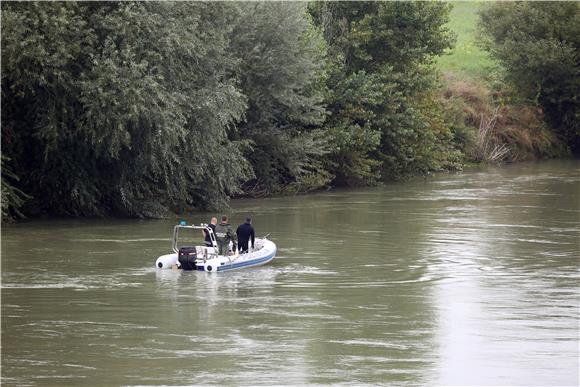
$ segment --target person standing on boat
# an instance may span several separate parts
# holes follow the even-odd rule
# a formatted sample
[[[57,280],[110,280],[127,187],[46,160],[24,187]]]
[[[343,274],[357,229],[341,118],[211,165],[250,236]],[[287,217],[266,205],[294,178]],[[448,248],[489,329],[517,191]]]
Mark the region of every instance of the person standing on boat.
[[[207,230],[202,230],[204,237],[205,237],[204,242],[207,247],[213,247],[209,232],[205,231]],[[217,218],[216,217],[212,217],[210,223],[208,225],[212,230],[215,236],[217,222]]]
[[[240,225],[237,229],[236,233],[238,241],[238,245],[240,254],[247,253],[248,251],[248,244],[251,239],[251,245],[252,249],[254,248],[255,234],[254,228],[251,224],[251,218],[247,216],[245,223]]]
[[[237,248],[237,240],[236,235],[233,230],[231,226],[228,222],[228,218],[225,214],[222,217],[221,223],[215,226],[215,233],[220,255],[228,255],[229,249],[229,243],[232,242],[233,246],[233,251],[235,252]]]

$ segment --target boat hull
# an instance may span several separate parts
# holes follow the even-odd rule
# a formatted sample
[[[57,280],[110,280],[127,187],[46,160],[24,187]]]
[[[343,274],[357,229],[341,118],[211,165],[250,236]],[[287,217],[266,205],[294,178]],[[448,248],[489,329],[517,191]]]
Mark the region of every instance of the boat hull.
[[[205,259],[201,258],[196,260],[196,269],[199,271],[214,272],[218,272],[234,270],[259,266],[266,264],[273,260],[276,254],[277,250],[275,243],[266,239],[256,239],[255,244],[256,248],[252,251],[245,254],[230,256],[223,256],[219,255]],[[157,258],[155,265],[160,269],[170,269],[173,267],[179,266],[178,255],[177,253],[163,255]]]

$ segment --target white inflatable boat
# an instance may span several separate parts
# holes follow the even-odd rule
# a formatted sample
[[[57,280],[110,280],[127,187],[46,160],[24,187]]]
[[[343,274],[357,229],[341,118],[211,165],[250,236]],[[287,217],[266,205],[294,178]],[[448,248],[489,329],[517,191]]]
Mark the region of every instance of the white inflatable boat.
[[[269,262],[275,257],[276,251],[276,247],[275,243],[267,239],[267,237],[255,239],[254,248],[248,252],[243,254],[227,255],[218,255],[218,249],[216,240],[212,229],[206,223],[199,226],[179,224],[174,227],[173,240],[172,248],[174,252],[170,254],[163,255],[157,258],[155,265],[160,269],[167,269],[178,268],[186,270],[197,270],[211,272],[232,270],[263,265]],[[192,229],[203,230],[210,235],[211,242],[212,246],[186,246],[178,247],[179,231],[182,229]]]

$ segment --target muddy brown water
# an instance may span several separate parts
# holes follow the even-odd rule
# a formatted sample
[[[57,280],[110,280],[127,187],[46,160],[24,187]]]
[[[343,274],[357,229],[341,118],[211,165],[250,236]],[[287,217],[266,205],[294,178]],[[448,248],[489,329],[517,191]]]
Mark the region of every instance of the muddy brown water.
[[[580,161],[551,161],[482,169],[359,190],[335,190],[300,196],[232,202],[232,223],[239,223],[250,213],[259,236],[270,232],[279,249],[276,259],[266,266],[227,273],[179,272],[155,269],[155,258],[170,251],[172,226],[182,218],[152,221],[122,220],[34,221],[2,227],[1,344],[2,385],[289,385],[319,384],[520,385],[579,385],[580,245]],[[211,213],[184,217],[189,222],[208,221]]]

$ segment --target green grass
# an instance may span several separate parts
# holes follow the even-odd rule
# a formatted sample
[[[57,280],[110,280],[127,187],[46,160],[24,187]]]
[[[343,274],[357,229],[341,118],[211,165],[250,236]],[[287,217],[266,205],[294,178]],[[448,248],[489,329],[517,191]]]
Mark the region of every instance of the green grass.
[[[437,67],[442,71],[452,71],[458,73],[462,73],[468,76],[478,78],[485,78],[493,64],[492,60],[487,53],[476,46],[476,24],[478,19],[477,12],[484,3],[479,1],[452,1],[453,9],[451,12],[449,26],[457,35],[457,40],[455,48],[451,50],[448,54],[441,56],[437,62]]]

